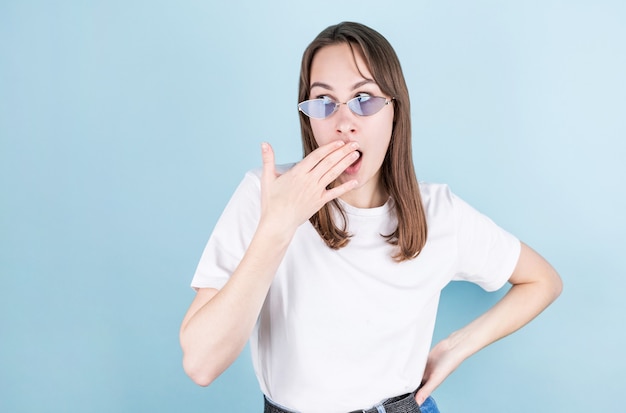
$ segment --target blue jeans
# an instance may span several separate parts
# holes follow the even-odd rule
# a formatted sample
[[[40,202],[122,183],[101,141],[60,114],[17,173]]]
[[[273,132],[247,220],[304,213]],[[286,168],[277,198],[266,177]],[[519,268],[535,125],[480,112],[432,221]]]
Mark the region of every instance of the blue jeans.
[[[428,397],[420,407],[420,412],[423,413],[440,413],[438,407],[435,402],[435,401],[432,397]]]
[[[414,399],[415,393],[413,393],[401,399],[395,398],[388,401],[384,401],[366,410],[361,410],[365,413],[440,413],[436,404],[432,397],[428,397],[421,406],[418,406]],[[265,397],[265,404],[264,413],[297,413],[277,404]],[[350,413],[359,413],[362,411],[356,411]]]

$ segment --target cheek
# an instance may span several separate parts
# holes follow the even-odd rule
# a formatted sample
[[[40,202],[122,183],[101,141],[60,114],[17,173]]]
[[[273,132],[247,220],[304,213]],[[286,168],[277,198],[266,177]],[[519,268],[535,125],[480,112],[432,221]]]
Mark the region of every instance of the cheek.
[[[380,138],[380,143],[386,147],[389,143],[393,130],[393,116],[388,116],[378,124],[376,130],[377,130],[377,134]]]
[[[384,158],[389,146],[393,129],[393,125],[391,121],[387,122],[381,122],[378,126],[376,130],[375,138],[373,144],[375,146],[378,160],[381,162]]]
[[[322,146],[327,143],[331,141],[332,134],[328,133],[326,124],[329,122],[324,123],[319,121],[313,120],[311,122],[311,128],[316,142],[317,142],[318,146]]]

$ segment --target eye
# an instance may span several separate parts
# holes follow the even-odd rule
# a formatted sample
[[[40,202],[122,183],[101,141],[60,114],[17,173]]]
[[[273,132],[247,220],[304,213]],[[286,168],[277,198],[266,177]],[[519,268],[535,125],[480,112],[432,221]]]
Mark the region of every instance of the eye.
[[[314,98],[316,99],[321,99],[325,105],[334,103],[335,101],[334,99],[327,95],[319,95]]]
[[[363,92],[361,92],[356,95],[356,100],[357,98],[360,103],[362,102],[366,102],[372,97],[369,93]]]

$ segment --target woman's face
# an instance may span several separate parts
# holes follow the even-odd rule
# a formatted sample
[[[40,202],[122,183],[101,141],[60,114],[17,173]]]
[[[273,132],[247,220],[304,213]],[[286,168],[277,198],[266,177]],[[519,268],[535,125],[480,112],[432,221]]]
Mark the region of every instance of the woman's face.
[[[346,142],[358,141],[361,157],[336,180],[341,183],[355,179],[359,182],[357,188],[342,196],[343,200],[356,207],[367,208],[379,206],[385,203],[388,196],[383,188],[380,171],[392,134],[394,111],[393,104],[388,104],[372,116],[360,116],[352,112],[347,105],[342,104],[330,117],[323,119],[309,119],[316,142],[320,146],[335,140],[342,140]],[[361,95],[379,96],[392,99],[383,93],[375,82],[357,46],[352,47],[345,43],[335,45],[326,46],[316,52],[312,62],[310,74],[311,80],[309,99],[327,97],[342,103]]]

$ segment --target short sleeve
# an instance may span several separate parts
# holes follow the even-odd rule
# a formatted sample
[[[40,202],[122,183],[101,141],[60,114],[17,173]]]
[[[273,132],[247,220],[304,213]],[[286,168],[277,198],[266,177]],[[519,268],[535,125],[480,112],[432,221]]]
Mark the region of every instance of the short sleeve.
[[[260,214],[260,181],[258,172],[252,171],[246,174],[229,201],[215,226],[201,257],[190,285],[194,288],[212,288],[221,289],[226,283],[240,262],[251,241],[257,226]]]
[[[500,227],[486,216],[479,212],[454,194],[450,194],[456,223],[457,253],[457,268],[453,279],[472,282],[477,284],[487,291],[494,291],[502,287],[511,276],[517,263],[521,248],[519,240],[511,234]]]

